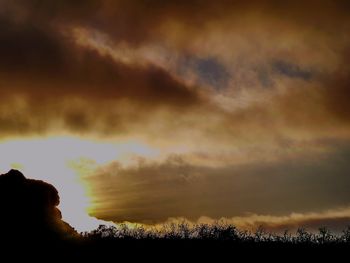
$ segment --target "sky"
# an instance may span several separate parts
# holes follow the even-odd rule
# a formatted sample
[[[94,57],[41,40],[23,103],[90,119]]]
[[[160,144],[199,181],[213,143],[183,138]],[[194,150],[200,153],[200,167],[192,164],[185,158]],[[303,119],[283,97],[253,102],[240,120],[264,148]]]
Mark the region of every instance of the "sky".
[[[158,0],[88,0],[84,1],[0,0],[0,174],[11,168],[20,169],[26,177],[44,180],[55,185],[60,193],[62,217],[79,230],[91,229],[101,222],[126,222],[153,225],[179,220],[207,223],[224,220],[246,230],[262,225],[271,230],[294,229],[303,225],[312,230],[324,225],[336,230],[344,229],[350,222],[350,44],[350,4],[347,0],[295,1],[262,0],[258,1]]]

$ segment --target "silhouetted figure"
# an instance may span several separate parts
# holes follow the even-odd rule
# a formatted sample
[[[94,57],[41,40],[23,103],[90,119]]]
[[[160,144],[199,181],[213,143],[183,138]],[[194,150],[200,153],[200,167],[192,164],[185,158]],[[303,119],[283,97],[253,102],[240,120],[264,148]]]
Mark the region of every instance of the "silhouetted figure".
[[[28,243],[33,242],[57,241],[76,234],[75,230],[62,220],[61,213],[57,207],[59,203],[59,197],[58,192],[53,185],[38,180],[26,179],[22,173],[16,170],[11,170],[6,174],[0,175],[0,238],[2,242],[16,241],[17,243],[22,242]]]

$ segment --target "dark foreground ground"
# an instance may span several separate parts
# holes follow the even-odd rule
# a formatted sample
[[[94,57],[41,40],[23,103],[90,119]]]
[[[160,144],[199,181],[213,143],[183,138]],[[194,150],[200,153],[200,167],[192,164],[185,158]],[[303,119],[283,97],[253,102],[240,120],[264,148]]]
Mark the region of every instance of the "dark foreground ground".
[[[347,262],[350,250],[350,246],[346,244],[338,245],[322,245],[318,246],[295,244],[271,244],[267,243],[245,244],[240,244],[228,242],[212,241],[181,241],[159,240],[155,241],[135,240],[124,240],[120,241],[102,241],[98,242],[92,241],[73,241],[62,243],[58,243],[52,242],[43,244],[35,243],[25,246],[2,247],[1,254],[1,258],[6,258],[6,261],[1,260],[1,262],[29,261],[60,262],[81,262],[86,260],[100,262],[128,262],[132,261],[169,262],[177,261],[184,262],[188,261],[231,262],[240,262],[254,260],[264,260],[281,262],[290,261],[300,261],[309,260],[313,262],[320,260],[325,260],[331,262],[335,262],[342,259],[343,262]]]

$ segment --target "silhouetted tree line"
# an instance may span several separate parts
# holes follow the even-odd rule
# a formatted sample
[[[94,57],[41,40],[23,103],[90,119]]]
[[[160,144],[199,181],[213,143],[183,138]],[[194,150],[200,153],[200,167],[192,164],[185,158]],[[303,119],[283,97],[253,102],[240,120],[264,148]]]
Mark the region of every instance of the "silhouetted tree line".
[[[160,228],[146,228],[142,226],[130,227],[126,224],[120,224],[116,226],[112,226],[100,225],[97,229],[90,232],[80,233],[84,238],[94,240],[183,240],[190,240],[194,241],[198,240],[211,241],[227,241],[239,243],[275,243],[298,244],[325,244],[350,243],[350,226],[341,233],[337,235],[332,233],[327,227],[320,227],[318,233],[307,232],[304,228],[300,228],[294,233],[286,231],[282,234],[271,233],[260,227],[255,231],[240,230],[230,224],[217,222],[216,224],[196,224],[191,226],[184,221],[179,223],[172,223],[165,225]]]
[[[64,239],[72,237],[79,235],[70,225],[62,220],[62,216],[60,211],[57,207],[60,201],[58,193],[55,187],[43,181],[30,179],[25,178],[23,174],[16,170],[12,170],[7,173],[0,176],[0,241],[7,242],[13,241],[17,243],[23,242],[27,244],[34,241],[50,241]]]

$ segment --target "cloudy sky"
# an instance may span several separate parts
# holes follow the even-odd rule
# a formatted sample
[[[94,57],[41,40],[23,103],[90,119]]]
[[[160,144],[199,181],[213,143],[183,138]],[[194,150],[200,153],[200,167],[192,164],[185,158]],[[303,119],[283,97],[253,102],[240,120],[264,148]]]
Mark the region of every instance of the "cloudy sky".
[[[42,179],[54,184],[60,192],[63,217],[78,229],[84,229],[86,217],[109,221],[157,224],[182,218],[194,222],[210,222],[223,218],[243,228],[251,228],[262,224],[272,229],[294,228],[303,225],[313,229],[325,225],[337,230],[350,224],[350,4],[345,0],[300,1],[254,0],[248,1],[146,0],[142,1],[122,0],[53,1],[37,0],[0,0],[0,173],[12,168],[21,169],[27,177]]]

